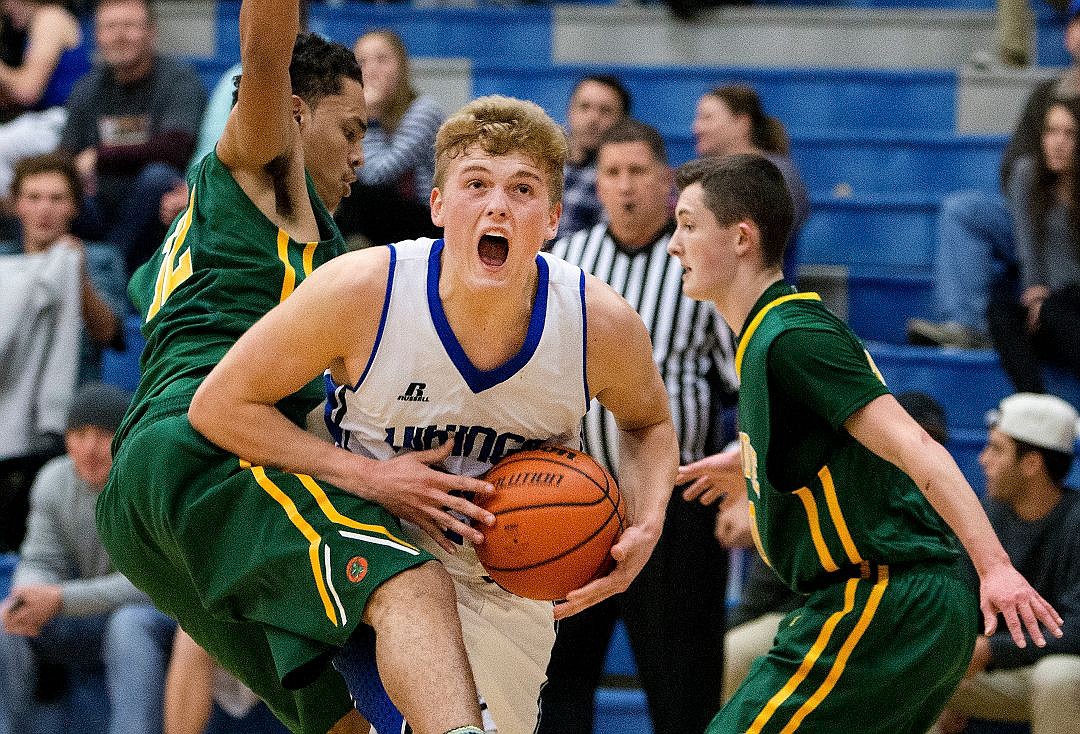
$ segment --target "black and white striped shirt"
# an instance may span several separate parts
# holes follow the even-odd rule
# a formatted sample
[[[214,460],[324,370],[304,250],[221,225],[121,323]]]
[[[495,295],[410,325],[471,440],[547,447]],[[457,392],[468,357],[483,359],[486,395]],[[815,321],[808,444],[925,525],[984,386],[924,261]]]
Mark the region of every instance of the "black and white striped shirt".
[[[652,244],[632,250],[617,243],[610,234],[606,222],[589,229],[580,231],[553,243],[552,253],[578,266],[609,284],[637,310],[650,334],[654,358],[669,393],[672,416],[680,444],[682,463],[688,463],[703,457],[711,413],[711,398],[707,375],[713,367],[731,393],[736,392],[738,383],[734,368],[734,340],[729,328],[711,303],[694,301],[682,293],[682,268],[678,259],[668,254],[666,250],[674,225],[667,226]],[[585,449],[614,471],[617,466],[617,430],[613,417],[594,401],[584,419]]]

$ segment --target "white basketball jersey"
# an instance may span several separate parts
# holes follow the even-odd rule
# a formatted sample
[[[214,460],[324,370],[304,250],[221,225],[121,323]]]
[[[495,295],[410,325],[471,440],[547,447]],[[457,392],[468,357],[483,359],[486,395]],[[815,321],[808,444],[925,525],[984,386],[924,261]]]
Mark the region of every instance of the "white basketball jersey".
[[[429,449],[443,444],[454,433],[454,449],[444,468],[455,474],[480,476],[507,453],[553,441],[580,450],[580,424],[590,402],[585,371],[585,315],[583,270],[541,252],[537,259],[539,276],[536,296],[524,344],[505,364],[486,372],[473,366],[448,324],[438,293],[443,240],[420,239],[392,244],[386,301],[371,357],[356,386],[336,385],[327,372],[327,423],[338,445],[373,458],[385,460],[405,451]]]

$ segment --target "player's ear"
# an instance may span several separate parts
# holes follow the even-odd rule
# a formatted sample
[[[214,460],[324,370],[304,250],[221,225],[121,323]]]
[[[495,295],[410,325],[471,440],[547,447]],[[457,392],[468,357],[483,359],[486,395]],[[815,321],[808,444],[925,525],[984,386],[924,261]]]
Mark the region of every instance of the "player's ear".
[[[756,224],[747,218],[738,222],[737,227],[738,228],[739,238],[736,244],[736,253],[739,255],[745,255],[760,241],[760,232]]]
[[[431,217],[433,224],[438,227],[444,227],[443,204],[443,200],[440,188],[436,186],[432,190],[430,200]]]
[[[562,209],[562,201],[557,201],[551,208],[549,214],[549,225],[546,239],[550,240],[555,237],[558,229],[558,225]]]
[[[305,102],[298,95],[291,95],[291,109],[292,115],[297,124],[302,127],[305,123],[308,117],[309,109]]]

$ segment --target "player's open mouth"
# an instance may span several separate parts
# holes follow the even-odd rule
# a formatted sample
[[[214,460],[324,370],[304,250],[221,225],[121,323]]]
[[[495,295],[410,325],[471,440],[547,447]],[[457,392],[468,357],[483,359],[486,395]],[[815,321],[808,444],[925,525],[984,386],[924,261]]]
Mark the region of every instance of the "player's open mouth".
[[[509,246],[507,238],[501,235],[489,234],[481,235],[478,245],[478,254],[482,262],[486,265],[493,267],[497,267],[503,265],[507,259]]]

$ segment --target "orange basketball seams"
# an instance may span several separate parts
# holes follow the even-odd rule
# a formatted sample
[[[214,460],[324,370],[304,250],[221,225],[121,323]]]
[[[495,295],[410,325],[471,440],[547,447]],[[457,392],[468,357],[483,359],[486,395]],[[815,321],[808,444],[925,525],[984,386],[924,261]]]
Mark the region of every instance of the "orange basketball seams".
[[[497,488],[493,495],[478,501],[496,516],[496,523],[485,531],[485,542],[476,547],[477,556],[487,572],[500,586],[520,596],[542,600],[564,599],[568,592],[607,572],[613,564],[609,551],[624,526],[625,509],[617,485],[608,472],[586,453],[559,447],[543,447],[508,456],[489,471],[485,478]]]

